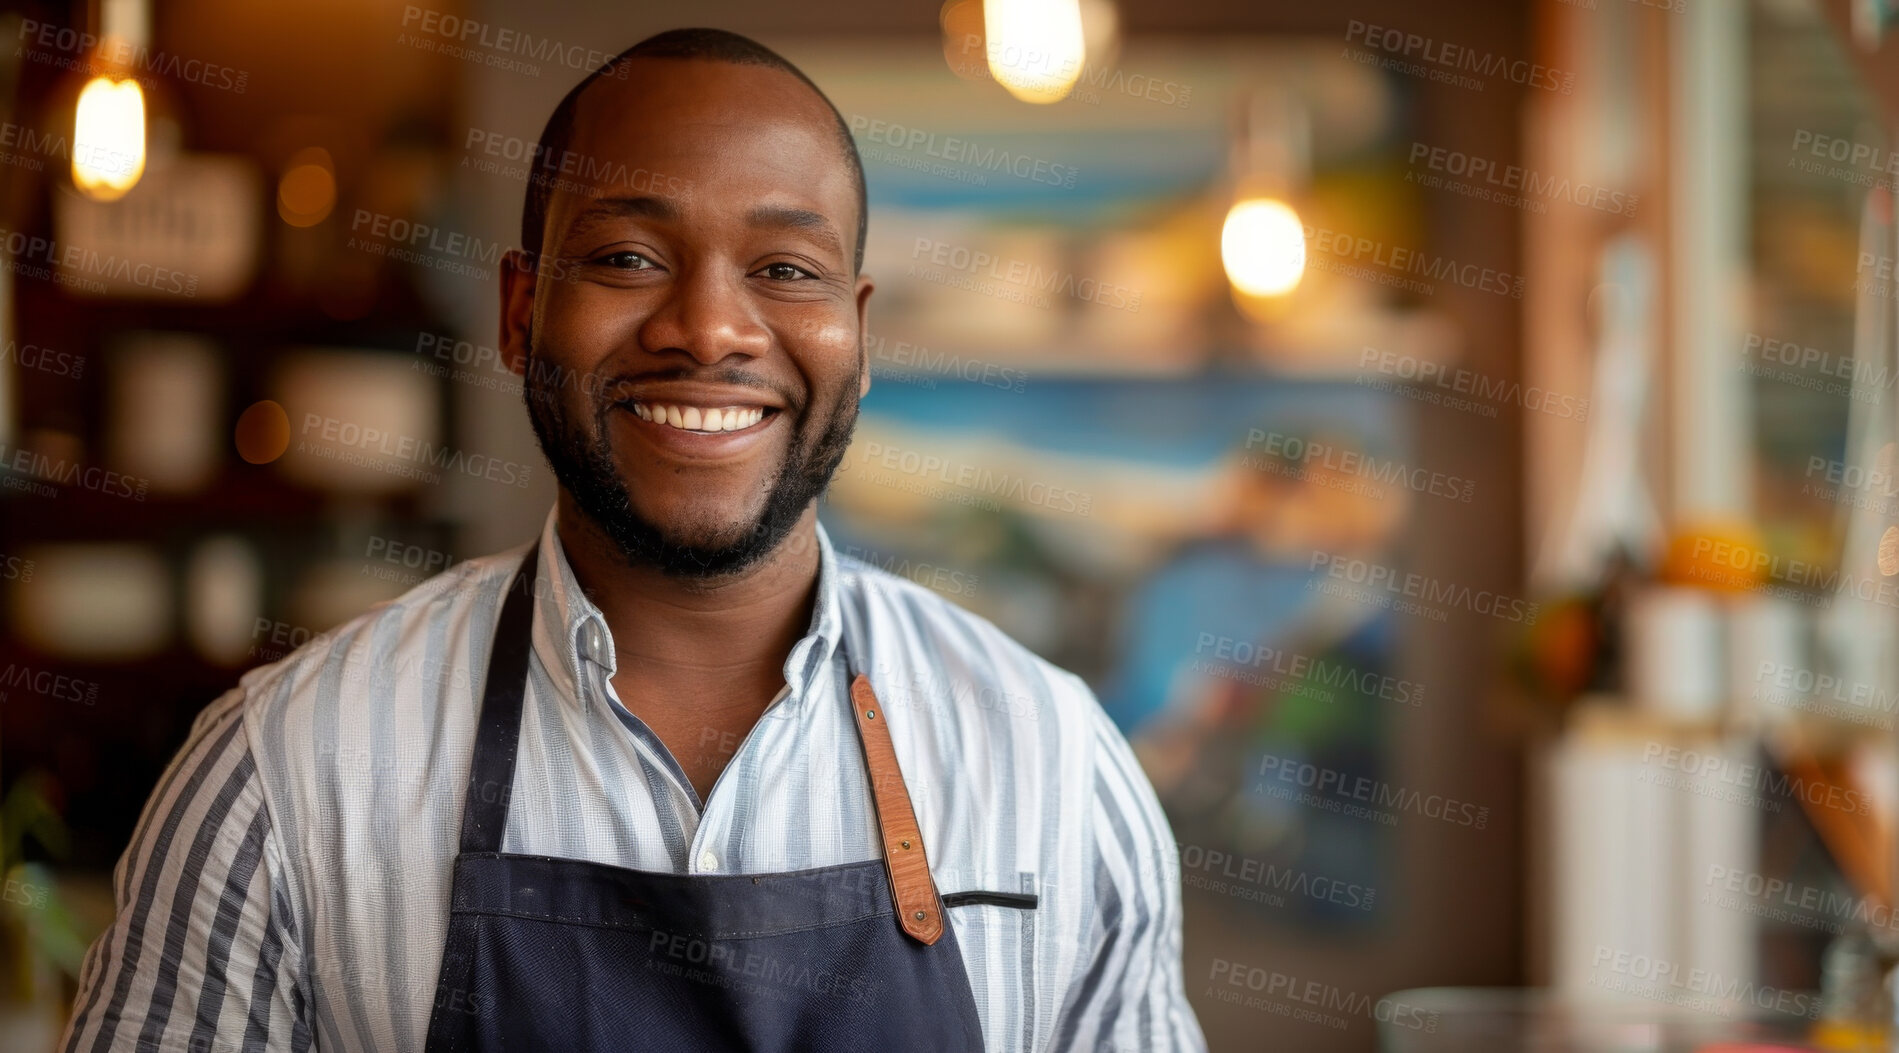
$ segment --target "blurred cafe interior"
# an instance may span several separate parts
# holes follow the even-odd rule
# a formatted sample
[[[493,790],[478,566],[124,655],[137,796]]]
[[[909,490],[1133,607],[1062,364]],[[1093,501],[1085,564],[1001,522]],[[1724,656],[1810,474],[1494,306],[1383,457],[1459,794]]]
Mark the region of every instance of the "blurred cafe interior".
[[[201,710],[241,676],[462,561],[528,541],[556,492],[497,344],[499,254],[514,245],[536,140],[553,104],[600,61],[652,32],[692,23],[744,32],[796,62],[839,106],[864,160],[870,200],[870,394],[820,516],[838,549],[937,591],[1085,680],[1142,760],[1179,842],[1186,988],[1212,1050],[1896,1050],[1899,583],[1899,4],[1889,0],[1079,0],[653,4],[492,1],[14,0],[0,22],[0,1048],[51,1050],[69,1013],[85,949],[112,917],[112,871],[154,786]]]

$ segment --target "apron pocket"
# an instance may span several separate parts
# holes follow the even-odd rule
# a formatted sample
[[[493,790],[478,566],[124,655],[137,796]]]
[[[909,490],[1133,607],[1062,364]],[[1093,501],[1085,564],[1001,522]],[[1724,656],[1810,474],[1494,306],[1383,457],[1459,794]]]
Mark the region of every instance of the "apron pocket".
[[[990,905],[1032,910],[1037,908],[1040,899],[1034,894],[1010,893],[974,890],[945,894],[940,897],[945,909],[968,905]]]

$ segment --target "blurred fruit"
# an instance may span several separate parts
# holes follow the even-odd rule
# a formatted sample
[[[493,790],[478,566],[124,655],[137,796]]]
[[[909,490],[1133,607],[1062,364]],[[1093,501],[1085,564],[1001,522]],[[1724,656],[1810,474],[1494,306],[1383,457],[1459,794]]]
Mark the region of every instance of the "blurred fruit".
[[[1768,578],[1773,558],[1757,528],[1743,521],[1709,521],[1684,527],[1670,539],[1657,576],[1664,583],[1733,592],[1746,591],[1757,587]]]

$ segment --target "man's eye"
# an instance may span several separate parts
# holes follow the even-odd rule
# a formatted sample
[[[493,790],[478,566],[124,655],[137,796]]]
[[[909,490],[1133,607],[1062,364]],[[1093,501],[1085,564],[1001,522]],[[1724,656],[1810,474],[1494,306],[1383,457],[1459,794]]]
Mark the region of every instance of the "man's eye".
[[[766,265],[761,272],[770,279],[782,281],[789,281],[815,278],[813,274],[795,265],[783,262]]]
[[[649,269],[653,266],[646,258],[636,253],[628,251],[622,251],[595,258],[593,262],[613,269],[636,270]]]

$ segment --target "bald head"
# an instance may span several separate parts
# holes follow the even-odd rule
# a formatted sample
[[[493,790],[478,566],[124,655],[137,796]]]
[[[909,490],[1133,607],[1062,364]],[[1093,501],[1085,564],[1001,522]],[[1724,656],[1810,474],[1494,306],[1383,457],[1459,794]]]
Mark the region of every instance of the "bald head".
[[[521,245],[533,256],[542,253],[545,228],[553,194],[578,140],[589,138],[585,123],[594,117],[594,107],[583,100],[599,82],[626,79],[633,63],[651,60],[698,61],[774,70],[796,79],[823,108],[810,108],[813,118],[827,121],[838,143],[838,154],[853,185],[857,213],[852,272],[861,271],[867,231],[867,192],[861,160],[845,120],[819,88],[795,66],[775,52],[739,34],[708,28],[687,28],[660,33],[629,47],[573,87],[555,108],[540,137],[526,191],[522,218]],[[583,157],[594,153],[583,148],[578,151]]]

